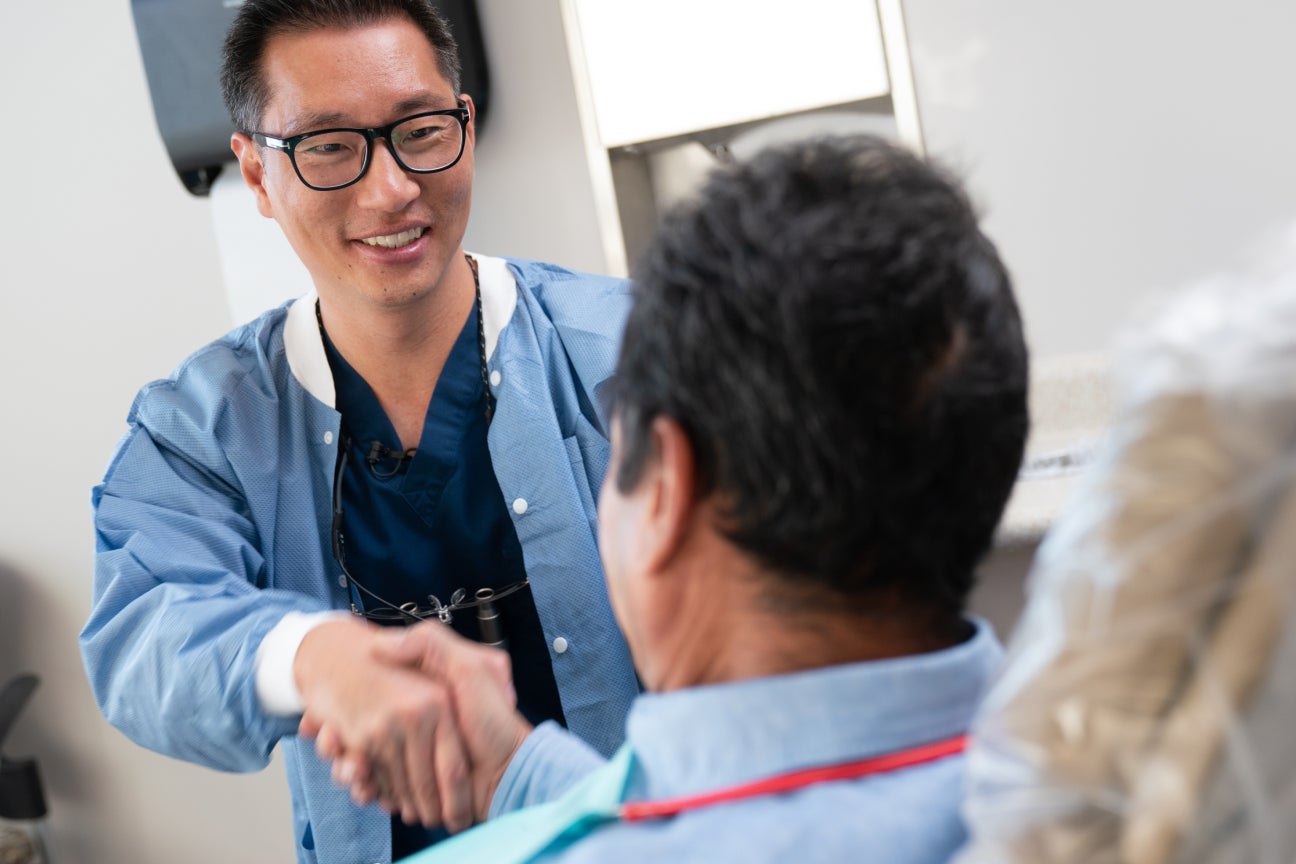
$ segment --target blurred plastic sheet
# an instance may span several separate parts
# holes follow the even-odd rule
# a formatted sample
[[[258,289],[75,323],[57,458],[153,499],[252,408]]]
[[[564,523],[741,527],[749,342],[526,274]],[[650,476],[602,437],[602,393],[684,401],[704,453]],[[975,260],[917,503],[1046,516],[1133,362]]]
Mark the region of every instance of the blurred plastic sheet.
[[[1296,247],[1295,242],[1277,259],[1246,279],[1219,279],[1185,290],[1155,317],[1130,329],[1118,348],[1115,367],[1116,419],[1072,504],[1043,542],[1030,578],[1027,604],[1003,669],[982,710],[969,754],[966,815],[972,839],[959,861],[968,862],[1294,862],[1296,853],[1296,614]]]

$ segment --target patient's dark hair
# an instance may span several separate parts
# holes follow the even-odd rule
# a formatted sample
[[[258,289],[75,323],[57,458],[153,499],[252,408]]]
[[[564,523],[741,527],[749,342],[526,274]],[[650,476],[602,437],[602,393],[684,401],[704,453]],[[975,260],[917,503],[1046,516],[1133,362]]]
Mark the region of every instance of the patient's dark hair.
[[[623,492],[634,488],[653,457],[650,423],[662,414],[679,422],[693,444],[701,494],[715,493],[725,535],[777,576],[779,585],[827,588],[836,595],[892,598],[906,607],[947,613],[963,609],[977,563],[987,551],[1018,471],[1028,428],[1026,347],[1009,277],[957,182],[907,151],[869,136],[824,139],[775,149],[715,173],[698,199],[669,214],[635,271],[635,300],[625,333],[615,384],[622,450],[615,482]]]
[[[363,27],[402,17],[407,18],[424,33],[435,52],[440,73],[449,82],[456,98],[460,91],[460,63],[457,46],[445,20],[429,0],[245,0],[226,36],[220,79],[223,98],[235,128],[244,132],[258,131],[262,115],[270,98],[269,87],[263,76],[262,61],[267,41],[276,34],[334,28]]]

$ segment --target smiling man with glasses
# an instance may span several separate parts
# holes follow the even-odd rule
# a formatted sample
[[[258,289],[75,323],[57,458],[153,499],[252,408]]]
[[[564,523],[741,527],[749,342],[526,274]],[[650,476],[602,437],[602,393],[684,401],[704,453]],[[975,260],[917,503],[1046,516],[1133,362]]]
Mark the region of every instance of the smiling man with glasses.
[[[595,545],[595,496],[608,460],[607,418],[601,411],[629,301],[627,284],[534,262],[466,254],[462,244],[470,209],[476,128],[472,97],[459,91],[457,50],[444,22],[427,0],[246,0],[227,38],[221,84],[236,129],[231,146],[261,214],[276,221],[313,278],[313,293],[262,316],[194,354],[170,378],[144,387],[130,412],[130,426],[94,496],[97,543],[94,606],[81,638],[86,668],[101,709],[112,723],[147,748],[223,770],[257,771],[281,745],[290,779],[298,862],[371,862],[409,854],[470,823],[469,764],[443,681],[386,662],[370,649],[382,627],[436,617],[470,639],[506,647],[519,710],[532,722],[558,721],[605,755],[621,743],[625,712],[638,689],[627,649],[612,617]],[[382,790],[375,805],[356,805],[300,730],[324,724],[362,758],[348,764]]]

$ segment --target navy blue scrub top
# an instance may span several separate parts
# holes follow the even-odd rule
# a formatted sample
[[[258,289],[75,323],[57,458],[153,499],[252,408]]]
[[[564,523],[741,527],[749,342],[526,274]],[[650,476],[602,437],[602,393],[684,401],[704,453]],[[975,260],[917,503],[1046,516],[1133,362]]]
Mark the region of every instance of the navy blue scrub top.
[[[526,578],[521,548],[493,469],[487,443],[488,426],[478,329],[478,311],[475,305],[449,354],[430,403],[419,445],[411,459],[401,460],[399,438],[369,385],[337,351],[325,333],[324,344],[333,374],[344,439],[351,443],[342,489],[346,565],[351,574],[371,591],[397,606],[410,601],[426,606],[429,593],[447,605],[454,590],[462,588],[469,599],[483,586],[498,590]],[[519,711],[534,725],[549,719],[564,720],[548,651],[529,587],[496,602],[511,661]],[[445,836],[443,832],[406,827],[397,816],[393,818],[393,860],[415,852]],[[469,639],[480,638],[474,608],[455,612],[451,626]],[[368,464],[374,441],[392,453]],[[353,591],[356,602],[368,599]]]

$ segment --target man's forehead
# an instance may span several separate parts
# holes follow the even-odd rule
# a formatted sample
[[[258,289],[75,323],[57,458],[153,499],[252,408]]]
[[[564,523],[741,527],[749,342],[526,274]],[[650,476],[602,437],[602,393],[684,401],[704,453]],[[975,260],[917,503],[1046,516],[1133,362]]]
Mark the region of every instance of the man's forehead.
[[[457,96],[438,66],[436,53],[424,33],[402,18],[373,25],[325,28],[277,33],[267,40],[261,63],[261,73],[267,99],[262,125],[286,136],[329,126],[375,126],[411,113],[455,107]]]

